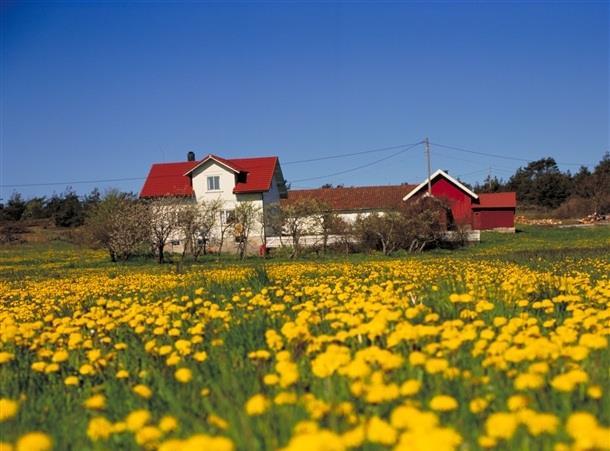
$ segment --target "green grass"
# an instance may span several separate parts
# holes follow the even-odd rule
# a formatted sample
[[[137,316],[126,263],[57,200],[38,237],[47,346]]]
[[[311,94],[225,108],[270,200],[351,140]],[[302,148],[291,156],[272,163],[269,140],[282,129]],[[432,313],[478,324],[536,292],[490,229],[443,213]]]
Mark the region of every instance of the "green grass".
[[[297,260],[308,262],[349,262],[356,263],[369,261],[420,258],[434,258],[441,256],[456,258],[472,257],[493,258],[525,264],[538,265],[540,259],[547,261],[567,258],[606,257],[610,252],[610,226],[561,228],[533,226],[519,226],[517,233],[511,234],[492,232],[482,232],[480,243],[470,245],[464,248],[451,250],[439,249],[419,254],[411,254],[400,252],[388,257],[378,253],[359,253],[347,255],[334,253],[322,254],[306,253]],[[137,257],[126,262],[112,263],[103,250],[96,251],[61,241],[53,241],[42,244],[8,245],[0,246],[0,280],[13,280],[25,277],[49,277],[60,276],[64,271],[85,270],[106,270],[110,268],[119,273],[126,271],[176,272],[181,268],[175,263],[181,260],[179,256],[173,256],[174,262],[160,265],[152,258]],[[186,271],[206,267],[223,267],[231,265],[261,266],[271,263],[282,263],[295,261],[284,257],[271,257],[266,260],[254,255],[241,262],[234,253],[221,255],[204,255],[196,262],[186,261],[183,266]]]

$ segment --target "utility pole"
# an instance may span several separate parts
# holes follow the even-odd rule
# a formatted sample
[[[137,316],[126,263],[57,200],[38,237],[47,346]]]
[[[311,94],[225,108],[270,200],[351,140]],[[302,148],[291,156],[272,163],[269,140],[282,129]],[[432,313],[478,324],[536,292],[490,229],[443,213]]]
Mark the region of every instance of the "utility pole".
[[[425,153],[427,158],[428,184],[428,193],[431,197],[432,194],[431,189],[431,172],[430,153],[430,149],[429,140],[427,136],[424,140],[425,149]]]
[[[492,191],[491,190],[492,181],[491,177],[492,173],[492,169],[491,166],[489,166],[488,171],[488,190]]]

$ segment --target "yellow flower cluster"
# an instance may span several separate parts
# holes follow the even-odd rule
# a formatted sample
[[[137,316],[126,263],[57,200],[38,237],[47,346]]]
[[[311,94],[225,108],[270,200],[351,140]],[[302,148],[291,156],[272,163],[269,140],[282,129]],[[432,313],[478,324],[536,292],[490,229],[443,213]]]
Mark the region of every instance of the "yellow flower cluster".
[[[485,258],[428,257],[406,260],[367,261],[359,263],[280,263],[267,265],[265,277],[249,266],[203,268],[199,266],[180,275],[156,268],[126,267],[120,270],[100,267],[66,269],[62,277],[38,277],[1,281],[0,326],[0,423],[1,449],[135,448],[164,450],[230,450],[234,449],[339,450],[366,447],[403,450],[442,450],[502,447],[540,449],[610,449],[609,406],[610,262],[604,258],[575,261],[562,267],[541,269]],[[70,426],[53,424],[68,411]]]

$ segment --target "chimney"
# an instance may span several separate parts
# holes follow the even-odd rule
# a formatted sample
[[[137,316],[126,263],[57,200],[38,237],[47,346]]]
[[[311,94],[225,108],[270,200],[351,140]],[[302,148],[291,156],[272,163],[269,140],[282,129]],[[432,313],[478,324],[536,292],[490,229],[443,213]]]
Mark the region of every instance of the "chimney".
[[[195,153],[193,151],[189,151],[187,154],[187,161],[195,161]]]

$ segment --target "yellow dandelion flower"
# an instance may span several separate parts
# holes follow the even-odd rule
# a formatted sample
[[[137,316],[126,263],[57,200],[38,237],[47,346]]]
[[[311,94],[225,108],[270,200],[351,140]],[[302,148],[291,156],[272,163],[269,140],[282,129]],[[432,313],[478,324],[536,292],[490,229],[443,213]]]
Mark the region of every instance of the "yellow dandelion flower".
[[[246,403],[245,408],[247,414],[251,416],[261,415],[267,410],[269,406],[269,402],[265,396],[261,394],[256,394],[249,399]]]
[[[174,377],[175,375],[176,380],[182,383],[187,383],[191,381],[192,379],[192,373],[190,369],[186,368],[180,368],[175,371]]]
[[[76,376],[67,376],[64,380],[64,384],[67,386],[72,386],[80,384],[78,383],[80,382],[78,377]]]
[[[148,399],[152,397],[152,393],[151,389],[147,386],[143,384],[139,384],[135,386],[132,389],[135,394],[145,399]]]
[[[12,418],[16,415],[19,409],[19,403],[13,400],[5,398],[0,398],[0,422],[3,422]]]
[[[175,417],[167,415],[163,417],[162,417],[159,422],[159,429],[164,432],[170,432],[178,428],[178,422]]]
[[[126,417],[125,422],[127,430],[132,431],[136,431],[140,429],[146,425],[149,421],[151,419],[151,415],[149,411],[144,409],[140,409],[132,412]]]
[[[113,424],[103,417],[93,417],[89,422],[87,430],[87,435],[90,439],[94,441],[101,440],[105,440],[112,434],[113,430]]]
[[[431,399],[430,404],[430,409],[443,412],[454,410],[458,408],[458,402],[453,397],[445,395],[437,395]]]
[[[16,444],[15,451],[47,451],[52,449],[52,441],[50,437],[46,434],[41,432],[31,432],[24,435],[19,438]]]
[[[106,404],[106,398],[105,396],[101,394],[97,394],[87,399],[83,404],[86,408],[94,410],[101,410],[105,408]]]

